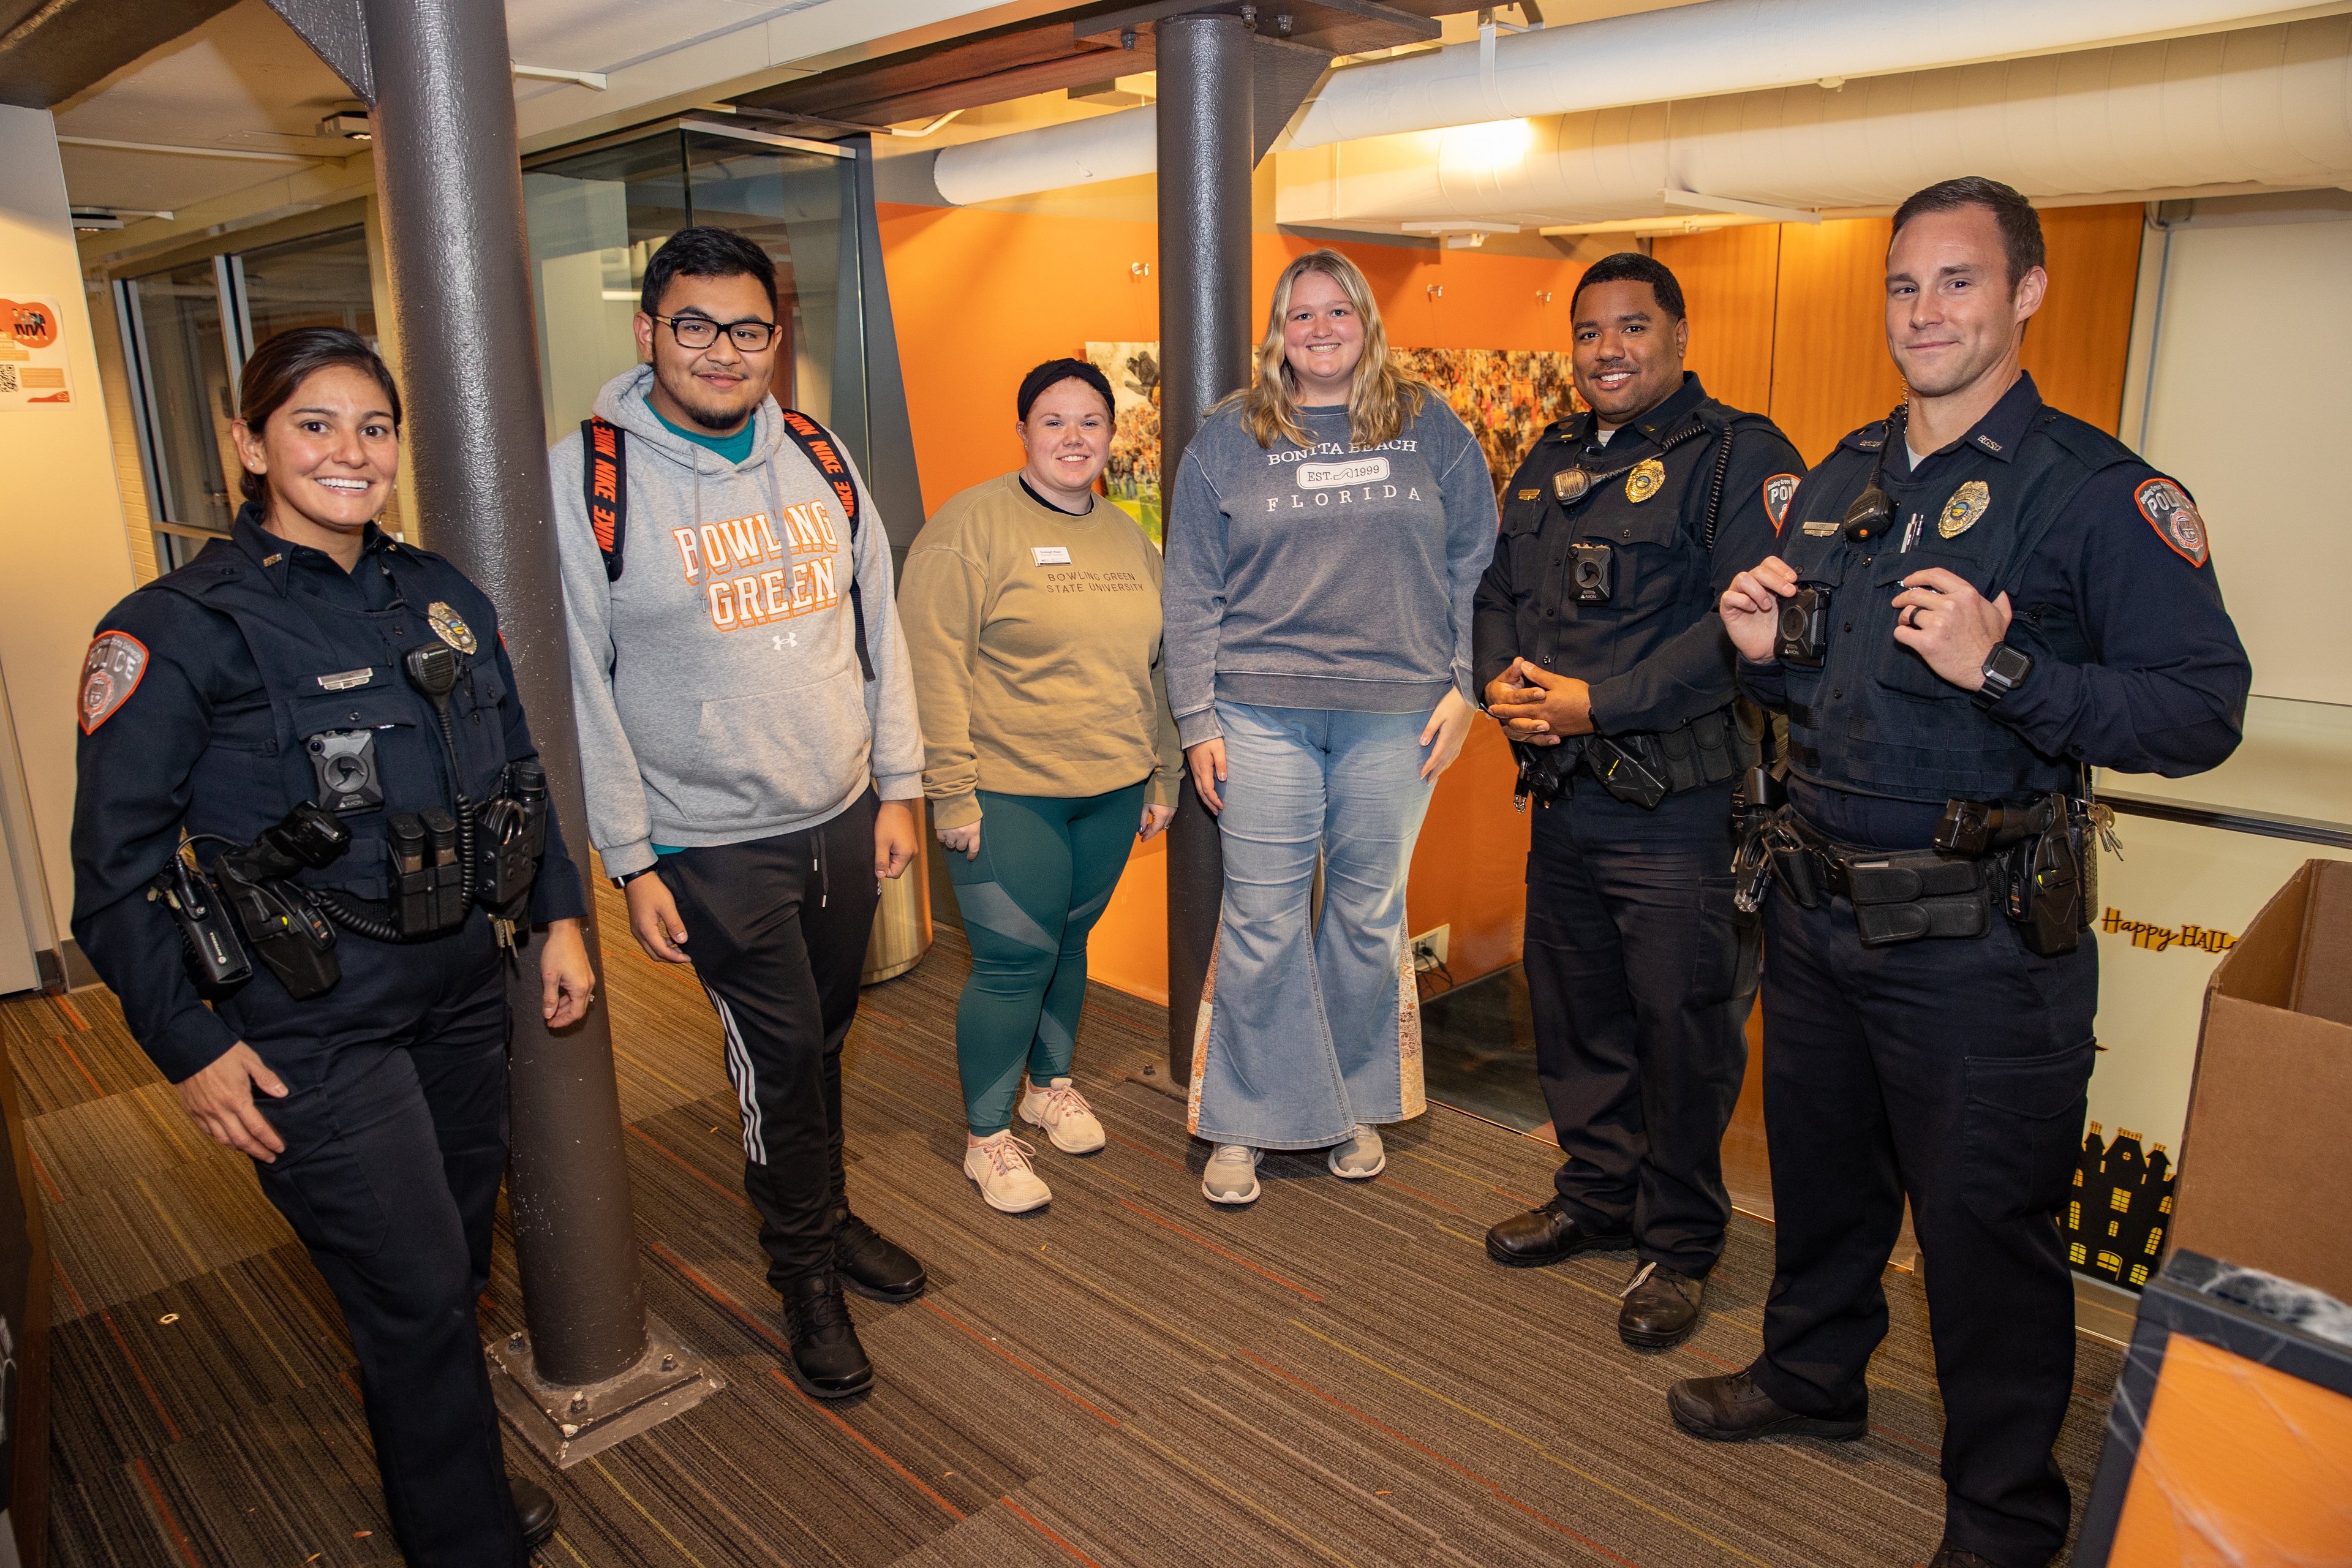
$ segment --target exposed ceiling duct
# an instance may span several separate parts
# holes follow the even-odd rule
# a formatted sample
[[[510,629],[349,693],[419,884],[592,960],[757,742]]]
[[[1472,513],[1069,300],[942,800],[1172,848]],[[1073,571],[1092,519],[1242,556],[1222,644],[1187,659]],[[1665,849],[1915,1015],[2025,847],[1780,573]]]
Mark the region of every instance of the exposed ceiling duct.
[[[1145,106],[954,145],[940,150],[932,166],[933,179],[942,197],[958,205],[1155,172],[1157,138],[1156,106]]]
[[[1364,137],[1632,105],[1651,100],[1662,82],[1684,99],[1857,79],[2167,37],[2314,14],[2323,7],[2282,5],[2279,0],[1709,0],[1565,26],[1512,33],[1486,29],[1478,41],[1339,71],[1327,80],[1287,146],[1306,148]]]
[[[2352,16],[2341,16],[2161,42],[1870,79],[1832,92],[1814,86],[1638,106],[1355,141],[1304,156],[1329,161],[1323,178],[1285,179],[1276,200],[1281,222],[1350,226],[1452,218],[1568,226],[1705,206],[1695,192],[1737,212],[1743,202],[1795,210],[1886,207],[1925,184],[1967,172],[1997,177],[2038,198],[2223,185],[2295,189],[2352,184]]]
[[[1895,72],[1934,72],[1986,59],[1985,40],[1998,40],[2004,71],[2046,66],[2053,52],[2120,39],[2179,39],[2255,18],[2344,10],[2342,5],[2282,9],[2275,0],[1706,0],[1669,9],[1516,34],[1487,29],[1479,41],[1346,68],[1328,77],[1286,147],[1295,149],[1381,138],[1450,126],[1475,138],[1482,122],[1619,109],[1663,115],[1667,106],[1645,102],[1646,89],[1671,81],[1684,95],[1676,113],[1690,113],[1694,100],[1727,93],[1749,105],[1794,82],[1801,94]],[[1155,109],[1149,107],[958,145],[940,152],[933,174],[940,194],[958,205],[1155,172]],[[1390,202],[1381,208],[1406,216],[1444,216],[1448,207],[1405,210]]]

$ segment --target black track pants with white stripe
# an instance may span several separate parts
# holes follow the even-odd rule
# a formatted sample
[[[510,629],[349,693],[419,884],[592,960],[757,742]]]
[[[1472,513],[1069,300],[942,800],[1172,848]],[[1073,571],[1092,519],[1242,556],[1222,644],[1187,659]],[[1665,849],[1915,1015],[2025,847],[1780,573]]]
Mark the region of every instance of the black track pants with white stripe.
[[[817,828],[742,843],[688,849],[662,857],[657,872],[675,898],[688,937],[685,946],[719,1016],[729,1077],[738,1098],[745,1153],[744,1190],[761,1216],[761,1243],[770,1259],[769,1279],[778,1286],[831,1265],[833,1209],[845,1204],[840,1053],[856,1010],[861,971],[879,896],[873,868],[876,797],[870,793]]]

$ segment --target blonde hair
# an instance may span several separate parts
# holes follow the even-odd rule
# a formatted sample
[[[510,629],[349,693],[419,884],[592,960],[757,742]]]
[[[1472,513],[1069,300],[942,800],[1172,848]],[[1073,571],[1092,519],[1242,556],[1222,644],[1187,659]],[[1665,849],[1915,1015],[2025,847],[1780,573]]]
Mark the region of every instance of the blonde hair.
[[[1319,272],[1334,281],[1347,298],[1363,328],[1363,350],[1353,373],[1348,405],[1351,444],[1360,447],[1377,447],[1396,437],[1406,421],[1420,415],[1429,388],[1394,363],[1369,282],[1354,263],[1336,251],[1322,247],[1296,258],[1281,273],[1273,289],[1265,331],[1257,351],[1255,383],[1222,401],[1217,407],[1238,406],[1244,426],[1264,449],[1271,447],[1277,435],[1302,447],[1315,444],[1297,416],[1297,389],[1286,357],[1284,331],[1297,281],[1308,272]]]

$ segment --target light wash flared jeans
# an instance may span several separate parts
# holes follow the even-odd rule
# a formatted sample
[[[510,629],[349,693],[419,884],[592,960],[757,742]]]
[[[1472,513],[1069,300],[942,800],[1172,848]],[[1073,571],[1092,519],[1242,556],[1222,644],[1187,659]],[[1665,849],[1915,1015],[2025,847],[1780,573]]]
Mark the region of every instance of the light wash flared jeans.
[[[1190,1122],[1202,1139],[1277,1150],[1323,1148],[1347,1141],[1355,1126],[1412,1119],[1424,1110],[1416,988],[1409,963],[1405,908],[1406,874],[1433,787],[1418,776],[1426,754],[1418,741],[1429,713],[1390,714],[1254,706],[1218,700],[1228,763],[1221,825],[1225,889],[1217,943],[1195,1039]],[[1319,927],[1309,916],[1318,849],[1326,865]]]

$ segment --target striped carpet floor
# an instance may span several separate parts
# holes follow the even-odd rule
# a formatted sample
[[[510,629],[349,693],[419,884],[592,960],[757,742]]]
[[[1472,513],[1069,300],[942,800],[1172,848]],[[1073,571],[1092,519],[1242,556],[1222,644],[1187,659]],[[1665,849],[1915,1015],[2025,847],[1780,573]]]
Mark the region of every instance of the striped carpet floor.
[[[832,1407],[803,1398],[777,1370],[783,1345],[740,1182],[740,1151],[713,1016],[692,979],[610,945],[608,980],[647,1305],[727,1376],[728,1389],[689,1414],[559,1475],[510,1436],[509,1459],[563,1500],[563,1526],[541,1563],[930,1565],[1449,1564],[1750,1565],[1919,1564],[1939,1536],[1938,1410],[1917,1282],[1890,1272],[1894,1331],[1873,1368],[1873,1430],[1864,1442],[1712,1447],[1681,1437],[1662,1414],[1668,1382],[1740,1366],[1756,1352],[1770,1231],[1739,1219],[1698,1336],[1674,1352],[1639,1356],[1618,1344],[1612,1317],[1631,1255],[1591,1255],[1549,1271],[1503,1271],[1483,1258],[1482,1229],[1543,1195],[1556,1150],[1443,1108],[1391,1132],[1385,1176],[1343,1185],[1313,1156],[1270,1157],[1261,1203],[1238,1213],[1205,1205],[1180,1102],[1139,1078],[1164,1038],[1160,1009],[1097,986],[1088,995],[1076,1076],[1112,1134],[1096,1157],[1038,1156],[1056,1202],[1036,1215],[1006,1217],[982,1206],[962,1176],[951,1017],[967,958],[949,928],[914,973],[867,992],[845,1074],[852,1202],[928,1263],[933,1289],[915,1304],[853,1306],[879,1380],[872,1394]],[[53,1561],[68,1566],[394,1563],[335,1304],[238,1158],[199,1140],[129,1037],[107,993],[0,1002],[55,1247]],[[2060,1458],[2080,1495],[2095,1458],[2116,1356],[2085,1339]],[[503,1233],[482,1319],[487,1336],[521,1325],[511,1250]]]

